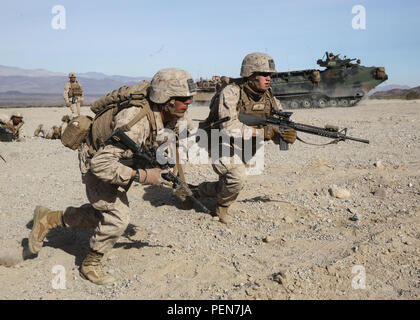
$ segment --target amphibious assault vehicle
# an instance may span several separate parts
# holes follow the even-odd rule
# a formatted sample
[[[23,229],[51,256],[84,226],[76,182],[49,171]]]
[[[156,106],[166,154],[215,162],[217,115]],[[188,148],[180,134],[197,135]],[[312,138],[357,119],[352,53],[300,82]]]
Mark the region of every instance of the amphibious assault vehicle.
[[[337,107],[335,106],[347,107],[356,105],[367,93],[381,83],[388,79],[384,67],[367,67],[360,65],[360,60],[353,59],[349,59],[345,56],[341,59],[339,54],[335,55],[332,53],[325,52],[325,60],[319,59],[316,64],[326,69],[322,70],[312,69],[296,71],[280,72],[272,74],[271,85],[274,95],[281,101],[282,105],[285,109],[314,108]]]
[[[222,83],[222,78],[225,78],[223,77],[217,76],[213,76],[211,80],[205,79],[200,78],[200,80],[196,82],[195,82],[197,90],[197,93],[195,97],[194,95],[194,103],[200,105],[209,103],[211,99],[214,95],[219,87]]]

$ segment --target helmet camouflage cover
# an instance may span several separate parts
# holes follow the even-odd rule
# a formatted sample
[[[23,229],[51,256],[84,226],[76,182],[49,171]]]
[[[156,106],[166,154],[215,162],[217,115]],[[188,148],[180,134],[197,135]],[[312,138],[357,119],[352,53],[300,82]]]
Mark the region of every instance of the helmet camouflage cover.
[[[13,113],[11,116],[12,119],[14,117],[19,118],[23,118],[23,115],[20,113]]]
[[[196,94],[196,89],[194,81],[191,75],[187,72],[183,70],[174,68],[167,68],[159,71],[155,74],[151,82],[150,91],[149,96],[151,101],[158,104],[162,104],[174,97],[188,97],[192,96]]]
[[[242,62],[241,73],[241,77],[247,77],[251,76],[255,72],[276,72],[274,61],[272,57],[264,53],[259,53],[257,52],[249,54],[244,58]]]
[[[76,77],[76,73],[74,72],[70,72],[68,76],[69,78],[74,77]]]

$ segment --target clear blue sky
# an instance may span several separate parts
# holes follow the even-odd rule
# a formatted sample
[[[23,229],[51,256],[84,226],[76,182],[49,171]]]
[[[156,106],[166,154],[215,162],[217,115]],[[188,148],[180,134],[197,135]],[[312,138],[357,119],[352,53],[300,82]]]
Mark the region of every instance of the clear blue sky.
[[[420,1],[360,0],[302,0],[290,1],[270,0],[262,1],[238,0],[133,1],[76,1],[60,0],[28,1],[17,0],[0,2],[0,33],[1,37],[0,64],[32,69],[39,68],[62,72],[76,71],[81,72],[95,71],[110,74],[137,76],[152,76],[157,70],[167,67],[179,67],[187,70],[195,77],[208,77],[214,74],[238,76],[242,59],[248,53],[258,51],[266,52],[273,56],[279,71],[313,68],[317,68],[316,62],[327,50],[361,59],[363,65],[385,66],[390,78],[387,82],[415,86],[420,85],[419,59],[420,55]],[[66,10],[66,30],[54,30],[50,25],[54,15],[51,11],[54,5],[63,5]],[[353,30],[352,25],[352,7],[359,4],[366,8],[366,30]]]

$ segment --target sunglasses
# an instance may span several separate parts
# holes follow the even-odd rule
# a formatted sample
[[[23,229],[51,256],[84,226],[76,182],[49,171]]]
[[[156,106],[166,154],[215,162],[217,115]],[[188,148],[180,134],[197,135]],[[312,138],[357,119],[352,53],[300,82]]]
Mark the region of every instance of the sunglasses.
[[[256,75],[258,76],[267,77],[272,75],[272,73],[268,72],[257,72]]]
[[[173,97],[173,99],[181,102],[185,103],[186,101],[191,99],[192,101],[192,96],[187,96],[189,97]]]

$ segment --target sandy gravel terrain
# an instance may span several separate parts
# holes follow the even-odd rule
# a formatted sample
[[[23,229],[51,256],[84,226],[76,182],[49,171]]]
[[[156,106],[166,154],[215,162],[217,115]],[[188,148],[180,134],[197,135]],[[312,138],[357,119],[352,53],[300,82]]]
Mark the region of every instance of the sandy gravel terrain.
[[[316,110],[295,110],[293,121],[323,126],[327,123],[349,128],[349,135],[369,139],[370,145],[349,141],[321,147],[310,146],[297,141],[288,151],[280,151],[271,141],[265,145],[265,173],[248,177],[245,188],[232,208],[235,220],[227,227],[209,215],[192,210],[182,210],[179,202],[168,189],[135,185],[130,189],[131,223],[111,253],[106,256],[105,267],[119,281],[111,287],[96,286],[80,278],[78,269],[88,249],[90,231],[53,230],[37,258],[22,260],[22,247],[27,241],[35,205],[44,205],[57,210],[87,202],[78,167],[77,153],[62,146],[60,141],[30,137],[39,123],[49,126],[59,123],[62,115],[69,111],[64,108],[40,108],[18,109],[24,116],[26,132],[29,136],[24,143],[0,143],[0,153],[8,163],[0,162],[0,299],[420,299],[420,247],[419,228],[420,206],[420,101],[385,100],[370,100],[350,109],[332,108]],[[194,183],[218,178],[210,166],[186,166],[187,182]],[[191,107],[192,119],[204,119],[207,111],[206,107]],[[53,289],[56,278],[64,274],[66,289]],[[321,143],[328,139],[301,134],[305,140]],[[328,189],[341,191],[348,198],[335,198]],[[214,209],[214,200],[204,200],[205,204]],[[54,273],[56,266],[63,266],[64,273]],[[14,109],[0,109],[2,113],[10,114]],[[82,113],[89,114],[89,109],[84,107]]]

